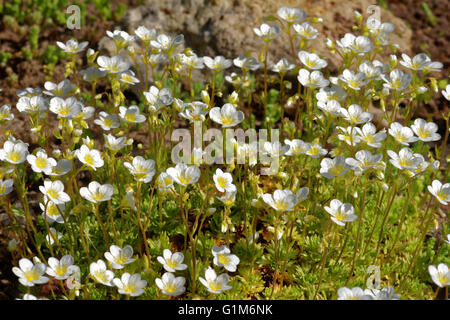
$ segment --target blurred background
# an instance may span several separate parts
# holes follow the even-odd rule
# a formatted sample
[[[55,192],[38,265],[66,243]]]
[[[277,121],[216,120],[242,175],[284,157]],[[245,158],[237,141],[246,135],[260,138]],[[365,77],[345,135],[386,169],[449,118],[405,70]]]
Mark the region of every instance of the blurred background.
[[[76,1],[62,0],[0,0],[0,90],[0,105],[17,103],[16,90],[28,87],[43,87],[45,81],[58,82],[64,80],[64,62],[66,58],[56,45],[56,41],[67,42],[71,37],[81,41],[89,41],[89,47],[107,55],[113,55],[111,43],[105,36],[107,30],[121,29],[132,34],[139,25],[157,28],[159,32],[173,35],[184,33],[186,46],[192,47],[198,55],[222,55],[231,59],[250,51],[257,58],[262,46],[261,40],[254,35],[253,27],[259,26],[267,15],[276,15],[277,9],[283,6],[298,7],[307,12],[309,16],[323,17],[323,24],[315,26],[321,33],[321,37],[313,41],[312,48],[328,59],[331,72],[335,71],[339,62],[335,56],[330,55],[323,45],[323,40],[327,37],[334,40],[340,39],[345,33],[352,31],[354,10],[361,12],[365,18],[373,16],[384,22],[392,22],[396,28],[390,39],[399,45],[399,52],[412,56],[421,52],[429,54],[433,61],[441,61],[444,65],[442,73],[437,75],[439,88],[443,89],[448,82],[450,58],[450,0],[238,0],[80,0]],[[6,223],[0,208],[0,300],[17,296],[16,278],[11,271],[11,256],[7,249],[6,230],[2,225]],[[436,93],[436,97],[420,108],[417,115],[426,118],[429,114],[441,127],[442,121],[441,111],[447,112],[449,103]],[[280,37],[269,49],[269,62],[273,63],[290,54],[286,38]],[[28,141],[29,129],[24,117],[14,109],[16,118],[25,120],[20,128],[11,128],[17,138]],[[80,27],[72,30],[66,26],[74,19],[79,19]],[[79,7],[79,17],[76,11],[66,12],[71,4]]]

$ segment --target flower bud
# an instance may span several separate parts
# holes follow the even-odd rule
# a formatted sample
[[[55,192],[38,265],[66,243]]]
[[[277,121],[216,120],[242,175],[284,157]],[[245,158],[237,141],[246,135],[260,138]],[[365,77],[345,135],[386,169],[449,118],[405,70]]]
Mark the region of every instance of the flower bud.
[[[15,239],[11,239],[8,243],[8,248],[7,246],[8,251],[13,252],[17,250],[17,246],[19,242]]]
[[[207,104],[209,104],[210,100],[210,97],[207,91],[206,90],[202,90],[201,93],[201,97],[203,102]]]

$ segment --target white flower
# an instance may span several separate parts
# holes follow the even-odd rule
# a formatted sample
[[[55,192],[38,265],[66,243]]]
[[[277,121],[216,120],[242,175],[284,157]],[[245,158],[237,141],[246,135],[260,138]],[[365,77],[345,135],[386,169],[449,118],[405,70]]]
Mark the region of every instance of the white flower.
[[[389,135],[390,135],[395,138],[395,140],[402,144],[407,146],[411,143],[417,142],[418,138],[414,136],[414,132],[408,127],[403,127],[400,123],[396,122],[392,122],[388,131]]]
[[[267,193],[262,195],[263,201],[277,211],[293,211],[297,203],[297,196],[289,190],[282,190],[278,189],[274,191],[273,195]]]
[[[441,263],[436,267],[432,265],[428,266],[428,270],[433,281],[436,285],[442,288],[446,286],[450,286],[450,273],[449,269],[447,265],[443,263]]]
[[[56,222],[57,223],[64,223],[64,220],[61,214],[65,212],[65,205],[64,203],[60,204],[56,204],[51,201],[47,201],[46,205],[42,203],[38,203],[42,211],[42,217],[48,221],[50,223]]]
[[[443,67],[443,63],[436,61],[431,61],[430,63],[425,66],[424,65],[423,71],[430,72],[441,72]]]
[[[112,32],[108,30],[106,32],[107,36],[111,38],[115,43],[117,47],[118,51],[119,50],[127,46],[132,42],[135,40],[135,36],[130,36],[127,32],[119,30],[115,30]]]
[[[173,101],[172,94],[170,89],[166,88],[161,89],[161,90],[154,86],[151,86],[149,91],[144,93],[146,100],[150,106],[151,110],[157,111],[162,107],[170,105]]]
[[[12,192],[13,188],[13,183],[14,185],[13,179],[1,180],[0,178],[0,196],[3,196],[8,194]]]
[[[116,245],[111,245],[110,247],[110,251],[105,253],[104,255],[107,260],[111,263],[111,267],[114,269],[120,269],[124,268],[124,265],[129,264],[135,261],[137,259],[131,258],[133,255],[133,250],[131,246],[129,245],[125,246],[123,249]]]
[[[37,173],[43,172],[48,175],[48,174],[52,172],[52,168],[57,165],[57,164],[56,160],[50,157],[50,159],[46,154],[45,150],[41,149],[37,151],[36,155],[27,155],[26,159],[31,166],[33,171]]]
[[[330,87],[326,87],[322,88],[316,93],[316,97],[318,101],[325,102],[334,100],[341,101],[345,100],[347,94],[343,89],[341,86],[334,84]]]
[[[431,141],[437,141],[441,139],[441,135],[437,133],[438,127],[434,122],[427,122],[424,120],[419,118],[415,120],[413,125],[411,125],[411,128],[418,137],[418,139],[426,142]]]
[[[442,94],[446,100],[450,101],[450,84],[448,85],[447,85],[445,90],[442,90]]]
[[[402,91],[407,88],[412,79],[412,75],[403,73],[404,72],[398,69],[393,69],[395,70],[391,71],[389,76],[385,75],[381,75],[381,78],[386,82],[382,85],[386,88],[395,90],[400,91]]]
[[[89,147],[84,144],[79,149],[75,151],[75,154],[82,163],[90,167],[95,170],[98,168],[102,167],[104,165],[104,161],[102,160],[100,151],[99,151],[95,149],[90,150]]]
[[[20,112],[28,114],[39,113],[46,111],[48,108],[48,103],[47,101],[44,97],[40,96],[36,96],[30,97],[24,96],[26,97],[21,97],[16,105],[16,107],[19,111]]]
[[[338,289],[338,299],[336,300],[373,300],[372,296],[368,295],[365,294],[363,290],[359,287],[350,288],[344,287],[342,287]]]
[[[360,36],[356,37],[356,36],[350,33],[346,33],[343,38],[342,37],[340,41],[336,41],[336,42],[338,46],[339,47],[345,51],[352,51],[356,53],[358,53],[358,55],[362,55],[367,52],[372,51],[373,47],[373,45],[370,40],[370,38],[364,36]]]
[[[317,54],[304,51],[299,51],[298,56],[301,62],[309,69],[315,70],[319,70],[325,68],[328,64],[326,60],[320,58]]]
[[[105,147],[113,151],[117,151],[125,147],[127,138],[125,137],[121,137],[117,138],[110,134],[106,135],[104,134],[105,143]]]
[[[240,261],[240,260],[236,255],[232,254],[231,253],[230,249],[226,246],[225,245],[219,246],[214,245],[212,248],[212,253],[214,257],[213,262],[216,266],[222,267],[223,266],[227,271],[231,272],[235,272]]]
[[[364,86],[369,82],[366,80],[366,76],[363,72],[355,73],[351,70],[345,69],[342,74],[342,75],[339,76],[339,79],[344,82],[351,88],[355,90],[360,90],[362,86]]]
[[[391,159],[390,160],[390,161],[393,165],[399,169],[404,170],[415,170],[422,161],[424,157],[419,157],[422,155],[417,154],[413,154],[413,153],[410,148],[404,147],[406,148],[401,149],[398,154],[391,150],[387,150],[387,153]]]
[[[26,258],[19,259],[19,267],[13,267],[12,270],[15,275],[19,277],[19,282],[23,285],[29,287],[33,286],[36,284],[43,284],[48,282],[49,278],[44,276],[46,269],[46,267],[44,263],[33,264],[33,262]]]
[[[375,148],[380,148],[382,145],[382,141],[384,141],[385,140],[387,135],[385,129],[383,129],[379,132],[377,134],[376,130],[376,126],[369,122],[368,121],[361,129],[359,128],[354,128],[356,131],[358,139],[362,140],[363,141],[368,145]]]
[[[321,144],[319,143],[307,143],[307,146],[305,154],[311,157],[316,159],[327,154],[328,152],[326,149],[322,148]]]
[[[318,30],[311,26],[309,22],[304,22],[300,24],[294,24],[293,27],[296,33],[300,36],[308,40],[316,39],[319,33]]]
[[[157,34],[157,30],[155,29],[149,29],[144,26],[139,26],[135,31],[136,36],[137,36],[143,41],[148,43],[155,38],[156,38]]]
[[[318,108],[325,112],[326,113],[333,116],[338,117],[342,116],[341,109],[346,110],[342,108],[340,103],[336,100],[320,101],[319,99],[318,104]]]
[[[198,101],[193,101],[195,102],[188,103],[184,105],[184,109],[183,111],[179,113],[179,116],[184,118],[190,121],[191,122],[198,121],[202,121],[202,122],[206,119],[205,115],[209,113],[209,109],[208,105],[202,102]]]
[[[205,271],[205,278],[201,277],[199,277],[200,282],[206,287],[208,291],[212,293],[219,294],[223,291],[231,289],[232,287],[227,284],[229,281],[229,276],[226,274],[220,274],[218,277],[216,273],[211,267],[208,267]]]
[[[204,62],[207,67],[212,70],[218,72],[228,68],[232,66],[232,60],[224,58],[223,56],[217,56],[213,59],[210,57],[206,56],[202,58]]]
[[[39,96],[42,94],[42,90],[39,88],[31,88],[29,87],[22,90],[17,90],[17,96],[20,97],[26,97],[30,98],[35,96]]]
[[[298,76],[298,80],[303,86],[308,87],[324,87],[328,86],[330,80],[326,80],[323,76],[322,72],[318,71],[313,71],[311,72],[306,69],[301,69]]]
[[[157,36],[156,40],[151,40],[150,43],[154,48],[165,51],[168,51],[172,49],[179,45],[184,41],[184,37],[182,33],[178,35],[173,38],[164,34],[162,34]]]
[[[133,105],[128,108],[121,106],[119,108],[119,117],[124,121],[130,123],[141,123],[145,121],[146,117],[140,113],[139,107],[135,105]]]
[[[353,104],[348,107],[348,109],[342,108],[340,111],[344,119],[355,124],[359,124],[366,123],[372,120],[373,116],[374,115],[368,112],[364,112],[362,108],[358,105],[357,104]]]
[[[103,130],[108,131],[115,128],[119,128],[120,126],[117,115],[115,114],[111,115],[103,111],[102,110],[99,114],[99,119],[94,119],[94,123],[101,126]]]
[[[358,135],[355,127],[349,126],[346,128],[338,126],[335,128],[341,132],[342,133],[338,134],[338,139],[345,142],[349,145],[354,146],[360,142],[360,139]]]
[[[7,121],[14,119],[14,115],[15,114],[11,113],[11,106],[7,104],[6,104],[1,107],[0,108],[0,122]]]
[[[249,70],[256,71],[261,66],[259,62],[254,58],[250,57],[240,56],[233,60],[234,65],[244,70]]]
[[[126,294],[133,297],[137,296],[142,295],[147,284],[147,280],[142,280],[140,274],[136,274],[130,275],[130,273],[123,273],[120,279],[116,278],[112,280],[113,284],[118,287],[118,292],[122,294]]]
[[[305,154],[309,146],[308,144],[303,141],[299,139],[295,139],[291,140],[285,139],[284,142],[288,147],[289,145],[289,149],[285,154],[289,156],[297,155],[301,154]]]
[[[186,164],[182,163],[178,163],[175,167],[171,167],[166,170],[167,173],[172,177],[174,181],[181,185],[186,186],[189,184],[195,183],[197,182],[199,178],[201,173],[199,168],[196,166],[189,166],[189,168]]]
[[[330,206],[324,206],[324,208],[331,216],[332,221],[341,226],[345,226],[346,221],[347,222],[351,222],[357,219],[357,217],[354,213],[354,207],[349,203],[342,203],[339,199],[335,199],[330,202]]]
[[[165,172],[161,172],[159,176],[158,177],[157,182],[158,190],[162,192],[166,192],[169,189],[173,187],[173,179],[169,174]]]
[[[151,181],[155,173],[155,161],[151,159],[147,160],[140,156],[133,157],[132,163],[124,162],[124,165],[130,172],[135,178],[138,181],[142,182],[147,183]]]
[[[64,175],[70,171],[72,169],[73,165],[71,160],[65,159],[60,159],[62,160],[58,160],[57,165],[52,167],[52,171],[48,173],[48,175],[53,176],[60,176]]]
[[[352,167],[356,174],[360,174],[361,172],[371,168],[378,169],[382,169],[383,165],[380,163],[383,157],[383,154],[378,154],[372,155],[369,151],[365,150],[360,150],[355,154],[355,158],[348,158],[344,160],[348,165]]]
[[[253,30],[257,36],[262,37],[265,41],[269,41],[274,39],[278,37],[279,36],[280,28],[277,26],[271,26],[267,24],[263,23],[259,28],[253,28]]]
[[[213,178],[216,188],[221,192],[232,192],[236,191],[236,186],[232,183],[233,179],[231,174],[227,172],[223,172],[222,170],[218,168],[213,176]]]
[[[307,16],[306,12],[300,9],[296,8],[285,7],[281,7],[277,12],[277,15],[281,18],[289,23],[292,23],[304,20]]]
[[[71,200],[68,194],[64,192],[64,185],[61,181],[57,180],[55,181],[45,180],[44,182],[44,186],[39,186],[39,190],[43,193],[46,198],[51,201],[56,205],[71,201]]]
[[[138,78],[135,77],[135,73],[133,71],[129,70],[126,71],[119,74],[119,81],[125,83],[132,85],[136,84],[140,82]]]
[[[46,273],[51,276],[58,280],[64,280],[68,278],[71,274],[78,270],[77,266],[73,265],[74,260],[71,255],[65,255],[59,260],[51,256],[48,260],[48,268],[46,269]]]
[[[303,187],[298,190],[297,190],[296,194],[297,200],[298,203],[303,201],[307,199],[309,192],[309,188],[307,187]]]
[[[275,158],[282,156],[287,153],[290,149],[290,145],[283,145],[278,141],[276,141],[272,143],[268,141],[265,141],[263,145],[263,150],[264,154],[268,155]]]
[[[364,292],[367,295],[371,296],[373,300],[399,300],[400,298],[400,294],[395,294],[394,292],[394,288],[390,286],[389,286],[380,290],[378,289],[365,289]]]
[[[283,58],[277,62],[272,68],[272,71],[279,73],[284,73],[291,70],[295,68],[295,64],[291,64],[286,58]]]
[[[158,262],[162,264],[164,269],[169,272],[175,272],[178,270],[183,270],[187,269],[187,265],[183,263],[184,257],[183,253],[179,252],[172,253],[169,249],[164,249],[163,252],[163,256],[158,256],[157,258]]]
[[[26,144],[19,140],[20,141],[14,141],[8,140],[4,142],[3,149],[0,149],[0,160],[10,162],[8,163],[15,164],[19,164],[25,161],[28,154],[28,144]]]
[[[450,244],[450,234],[447,234],[447,240],[443,240],[447,243]]]
[[[385,45],[389,44],[388,40],[387,39],[388,35],[394,31],[395,27],[393,24],[385,22],[386,23],[381,23],[381,21],[375,18],[368,18],[366,24],[369,29],[370,33],[376,36],[378,41],[383,45]]]
[[[379,79],[383,71],[382,66],[378,65],[375,65],[375,60],[373,63],[369,61],[365,61],[359,66],[358,70],[366,76],[364,77],[368,80]]]
[[[172,296],[177,296],[183,294],[185,291],[185,278],[183,277],[175,277],[172,273],[168,272],[165,272],[161,278],[156,278],[155,281],[156,285],[161,289],[164,294]]]
[[[114,272],[110,270],[108,270],[106,265],[104,261],[100,259],[96,261],[98,262],[93,262],[91,263],[89,268],[90,272],[90,274],[95,280],[104,285],[112,287],[113,285],[112,281],[114,277]]]
[[[80,43],[75,39],[69,39],[65,44],[59,41],[56,42],[57,46],[61,48],[64,52],[71,54],[75,54],[80,52],[84,50],[87,46],[89,42],[85,41]]]
[[[447,205],[450,201],[450,183],[443,184],[438,180],[433,180],[432,185],[427,187],[430,193],[435,196],[438,201],[444,205]]]
[[[76,90],[76,86],[71,83],[68,79],[65,79],[57,84],[49,81],[45,82],[44,86],[47,91],[44,91],[44,94],[51,96],[65,97],[71,94]]]
[[[235,106],[229,103],[228,103],[219,108],[220,107],[215,107],[210,110],[209,113],[210,118],[215,122],[222,125],[223,128],[232,127],[238,124],[244,120],[244,114],[241,110],[236,110]]]
[[[122,56],[114,56],[110,58],[110,57],[105,56],[101,56],[97,58],[97,62],[100,67],[99,70],[108,72],[109,73],[114,74],[121,73],[127,71],[130,67],[130,63],[125,61],[124,60]]]
[[[190,69],[203,69],[204,67],[203,58],[197,56],[195,53],[191,52],[191,54],[189,55],[183,53],[179,54],[179,58],[181,63],[182,63]]]
[[[218,197],[218,198],[225,206],[229,206],[233,205],[236,199],[236,192],[238,191],[233,191],[235,192],[224,192],[226,193],[222,196]],[[224,232],[223,230],[222,232]]]
[[[83,77],[83,80],[89,82],[94,82],[103,77],[106,76],[107,72],[103,70],[101,70],[95,67],[90,67],[88,68],[80,71],[80,73]]]
[[[80,195],[87,200],[93,202],[93,203],[97,203],[110,200],[114,192],[113,187],[111,184],[106,184],[102,185],[95,181],[93,181],[89,183],[88,187],[84,187],[80,188]]]
[[[402,61],[399,61],[401,65],[402,65],[407,68],[415,71],[422,70],[429,64],[430,64],[431,60],[425,53],[421,53],[417,55],[412,59],[406,54],[402,54]]]
[[[320,164],[321,165],[320,174],[329,179],[340,176],[346,173],[350,168],[345,161],[345,157],[341,156],[339,156],[333,159],[329,158],[323,158]]]
[[[71,118],[79,114],[82,110],[83,104],[74,97],[70,97],[65,99],[58,97],[53,97],[50,101],[50,105],[49,110],[57,115],[62,118]]]

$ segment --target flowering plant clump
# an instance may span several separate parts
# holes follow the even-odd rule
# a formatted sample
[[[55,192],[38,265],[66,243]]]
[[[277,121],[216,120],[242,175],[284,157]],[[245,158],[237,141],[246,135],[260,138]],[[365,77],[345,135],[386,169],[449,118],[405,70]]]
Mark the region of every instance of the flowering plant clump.
[[[364,22],[361,14],[355,12],[355,27],[341,39],[325,39],[326,49],[340,61],[336,71],[313,47],[321,35],[315,27],[322,19],[309,16],[301,9],[284,7],[253,30],[261,46],[261,52],[237,57],[200,57],[185,45],[183,34],[170,36],[141,25],[132,35],[122,30],[107,31],[116,48],[114,56],[101,55],[79,38],[55,44],[69,56],[64,80],[18,91],[16,106],[4,105],[0,111],[0,204],[8,216],[14,265],[12,270],[20,283],[21,299],[359,299],[364,300],[397,299],[432,299],[443,293],[448,298],[450,252],[448,220],[450,190],[447,149],[450,113],[442,114],[446,126],[438,127],[431,117],[417,118],[416,111],[437,94],[450,100],[450,86],[439,90],[437,76],[443,65],[422,53],[412,57],[399,53],[397,45],[388,41],[394,26],[372,18]],[[31,124],[30,141],[21,141],[3,126],[8,122],[21,125],[12,111],[15,107]],[[270,66],[268,58],[275,39],[281,37],[290,44],[291,54]],[[193,69],[199,69],[210,78],[205,81],[194,80]],[[60,285],[49,290],[39,290],[48,283]]]

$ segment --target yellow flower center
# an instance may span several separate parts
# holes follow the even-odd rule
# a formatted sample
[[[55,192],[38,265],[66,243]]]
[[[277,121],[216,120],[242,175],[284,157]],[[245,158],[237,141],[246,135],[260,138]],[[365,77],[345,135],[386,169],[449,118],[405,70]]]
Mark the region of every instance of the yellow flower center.
[[[430,132],[421,128],[420,127],[417,131],[419,137],[424,138],[430,137]]]
[[[24,271],[24,275],[26,279],[30,282],[37,280],[39,278],[39,274],[37,270],[33,269],[25,272]]]
[[[220,291],[222,288],[222,284],[215,281],[209,281],[208,283],[208,287],[209,286],[211,290],[216,291]]]
[[[104,194],[100,192],[96,191],[98,192],[93,193],[92,195],[92,199],[95,201],[99,201],[103,199],[104,199]]]
[[[288,208],[288,204],[286,202],[282,201],[279,201],[275,203],[275,207],[280,210],[286,209]]]
[[[132,113],[126,113],[124,119],[127,121],[132,122],[136,121],[136,114]]]
[[[224,188],[227,186],[227,180],[223,177],[219,177],[217,178],[217,182],[219,186],[219,187]]]
[[[167,259],[169,260],[166,260],[166,264],[171,268],[174,268],[178,266],[178,262],[175,261],[171,259]]]
[[[187,176],[183,173],[183,174],[179,176],[179,180],[181,184],[186,184],[190,182],[191,181],[191,177]]]
[[[345,170],[344,166],[340,165],[337,165],[335,166],[331,168],[330,167],[329,173],[333,175],[338,175],[345,171]]]
[[[101,271],[97,271],[96,273],[95,271],[95,276],[103,282],[107,282],[108,281],[106,276],[105,272]]]
[[[94,159],[91,154],[87,154],[84,156],[84,160],[86,164],[93,166],[95,162]]]
[[[118,264],[122,264],[128,261],[128,257],[124,255],[121,253],[115,258],[115,262]]]
[[[219,254],[218,257],[218,262],[224,265],[227,265],[230,261],[230,259],[226,256],[228,255],[223,254]]]
[[[445,275],[446,274],[438,273],[437,277],[438,277],[439,282],[441,282],[443,284],[449,283],[450,282],[450,278]]]
[[[234,120],[232,117],[227,115],[228,116],[223,116],[221,117],[221,121],[223,125],[229,125],[233,124]]]
[[[166,283],[164,287],[164,290],[169,293],[173,293],[177,291],[177,289],[178,289],[176,285],[172,283]]]
[[[104,126],[111,127],[114,123],[114,121],[110,118],[105,118],[103,122]]]
[[[9,155],[9,159],[13,162],[17,162],[21,160],[21,154],[19,152],[11,151]]]
[[[339,209],[335,214],[335,218],[339,221],[344,221],[346,217],[346,214],[342,212]]]
[[[410,167],[412,164],[412,159],[405,158],[401,158],[400,160],[399,158],[398,164],[403,167]]]
[[[127,283],[129,284],[125,284],[123,288],[123,291],[127,293],[131,293],[129,294],[136,292],[137,288],[137,286],[133,283]]]
[[[56,199],[59,197],[59,193],[58,191],[53,189],[49,189],[48,191],[47,189],[47,193],[51,198]]]
[[[58,276],[62,276],[66,274],[67,270],[67,265],[63,265],[65,264],[61,265],[57,265],[55,268],[55,272]]]
[[[317,146],[313,146],[308,150],[309,154],[310,154],[314,156],[319,154],[319,148]]]
[[[36,158],[35,165],[36,163],[36,165],[39,169],[43,169],[46,168],[47,164],[47,159],[45,158]]]
[[[59,216],[59,211],[57,207],[57,206],[50,202],[47,204],[47,208],[46,213],[48,216]]]

